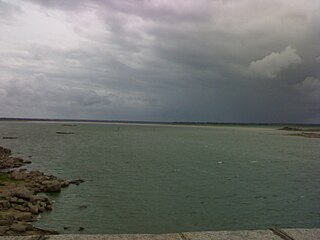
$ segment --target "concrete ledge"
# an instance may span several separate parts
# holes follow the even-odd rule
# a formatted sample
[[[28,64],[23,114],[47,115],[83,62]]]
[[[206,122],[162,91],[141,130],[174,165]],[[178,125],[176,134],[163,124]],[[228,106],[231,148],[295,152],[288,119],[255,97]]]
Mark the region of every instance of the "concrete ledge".
[[[299,240],[319,240],[320,238],[320,229],[284,229],[284,231],[294,238],[294,239]]]
[[[256,239],[263,240],[281,240],[281,238],[275,235],[272,231],[268,230],[255,230],[251,231],[249,230],[246,230],[242,231],[225,231],[203,232],[181,233],[187,238],[183,240],[252,240],[258,240]]]
[[[60,234],[62,235],[39,236],[20,236],[0,237],[0,240],[69,240],[136,240],[282,240],[282,238],[278,236],[269,230],[246,230],[242,231],[223,231],[201,232],[186,232],[182,233],[162,234],[104,234],[86,235],[72,234],[68,235]],[[282,229],[291,237],[296,240],[320,240],[320,229]]]

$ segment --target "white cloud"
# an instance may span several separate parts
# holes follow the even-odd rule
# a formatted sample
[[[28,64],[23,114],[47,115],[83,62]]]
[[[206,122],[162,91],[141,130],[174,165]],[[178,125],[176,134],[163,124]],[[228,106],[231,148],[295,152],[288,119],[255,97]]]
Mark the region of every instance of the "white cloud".
[[[277,74],[279,74],[280,73],[282,69],[287,69],[290,65],[294,64],[298,64],[302,62],[302,60],[300,56],[296,53],[296,49],[295,49],[290,46],[289,46],[280,52],[273,52],[270,54],[261,59],[256,61],[252,61],[249,66],[249,71],[255,75],[268,78],[276,78]]]
[[[320,103],[320,79],[313,77],[309,77],[311,76],[307,77],[300,83],[295,85],[295,89],[296,89],[306,96],[309,101],[316,102]]]
[[[299,86],[303,89],[310,90],[320,90],[320,80],[317,78],[311,77],[307,77],[302,83],[297,86]]]

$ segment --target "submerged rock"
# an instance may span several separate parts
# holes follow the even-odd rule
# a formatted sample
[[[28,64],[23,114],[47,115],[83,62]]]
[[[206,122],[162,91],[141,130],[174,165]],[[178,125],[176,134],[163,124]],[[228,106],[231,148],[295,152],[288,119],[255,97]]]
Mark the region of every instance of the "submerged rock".
[[[77,180],[72,180],[68,182],[71,184],[79,185],[79,184],[84,182],[84,180],[82,179],[75,179]]]
[[[66,135],[70,134],[74,134],[74,132],[65,132],[57,131],[56,134],[68,134]]]

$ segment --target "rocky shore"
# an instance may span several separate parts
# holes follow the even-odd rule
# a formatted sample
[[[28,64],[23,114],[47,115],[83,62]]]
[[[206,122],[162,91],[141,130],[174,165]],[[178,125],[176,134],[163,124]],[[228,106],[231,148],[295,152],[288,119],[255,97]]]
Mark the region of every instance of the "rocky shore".
[[[37,228],[31,224],[36,221],[39,214],[45,211],[51,211],[53,207],[52,201],[45,195],[42,193],[48,193],[59,192],[62,188],[66,187],[70,184],[79,184],[84,181],[80,179],[71,181],[62,179],[55,176],[49,175],[39,171],[28,171],[21,167],[32,162],[18,158],[11,156],[11,150],[0,146],[0,236],[50,234],[57,234],[57,232]]]

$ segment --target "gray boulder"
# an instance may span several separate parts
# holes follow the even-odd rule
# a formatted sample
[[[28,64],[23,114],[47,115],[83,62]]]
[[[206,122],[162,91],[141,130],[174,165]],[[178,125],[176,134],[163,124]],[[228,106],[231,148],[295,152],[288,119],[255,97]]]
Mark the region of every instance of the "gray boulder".
[[[25,232],[27,228],[26,224],[22,223],[14,223],[16,224],[12,224],[10,228],[12,231],[19,232]]]
[[[42,185],[43,189],[41,189],[45,192],[60,192],[61,190],[61,185],[59,181],[55,180],[49,181],[51,180],[46,180],[42,182]]]
[[[32,199],[33,195],[31,191],[30,191],[25,188],[18,188],[14,190],[15,191],[11,193],[12,198],[13,197],[15,197],[27,200],[30,201],[28,200]]]

